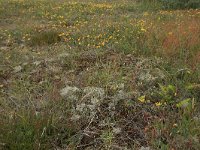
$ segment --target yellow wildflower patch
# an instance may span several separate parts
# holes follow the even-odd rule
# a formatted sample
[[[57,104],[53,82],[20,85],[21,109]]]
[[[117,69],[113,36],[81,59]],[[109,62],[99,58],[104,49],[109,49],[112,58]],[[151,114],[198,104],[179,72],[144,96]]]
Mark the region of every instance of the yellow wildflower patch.
[[[141,96],[137,99],[142,103],[146,102],[145,101],[145,96]]]

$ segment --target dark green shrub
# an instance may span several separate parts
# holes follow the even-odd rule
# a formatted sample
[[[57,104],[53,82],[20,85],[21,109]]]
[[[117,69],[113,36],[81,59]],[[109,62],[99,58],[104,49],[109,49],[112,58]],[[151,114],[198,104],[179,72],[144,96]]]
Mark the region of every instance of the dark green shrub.
[[[60,41],[61,40],[57,32],[55,31],[42,31],[44,32],[40,32],[33,34],[33,35],[30,39],[30,40],[28,44],[32,46],[38,46],[47,45],[54,44]]]
[[[200,0],[161,0],[161,1],[163,5],[162,5],[164,9],[195,9],[200,8]]]

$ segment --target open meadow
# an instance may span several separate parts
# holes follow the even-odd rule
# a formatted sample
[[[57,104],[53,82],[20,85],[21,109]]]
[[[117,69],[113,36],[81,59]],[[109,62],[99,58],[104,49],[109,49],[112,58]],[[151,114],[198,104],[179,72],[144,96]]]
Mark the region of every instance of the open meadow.
[[[7,150],[47,150],[51,149],[62,150],[171,150],[200,150],[200,0],[189,0],[183,5],[180,0],[179,4],[167,2],[171,0],[144,0],[138,1],[128,0],[6,0],[0,0],[0,149]]]

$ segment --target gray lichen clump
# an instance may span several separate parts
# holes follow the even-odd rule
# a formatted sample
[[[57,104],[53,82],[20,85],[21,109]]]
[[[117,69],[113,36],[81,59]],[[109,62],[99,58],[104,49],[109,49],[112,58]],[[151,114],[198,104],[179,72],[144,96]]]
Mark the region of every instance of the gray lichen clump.
[[[80,89],[76,88],[78,87],[73,87],[67,86],[66,87],[60,90],[60,95],[63,97],[68,99],[69,100],[73,101],[77,101],[79,93],[80,93]]]
[[[104,89],[103,88],[95,87],[86,87],[81,89],[76,87],[66,86],[66,87],[60,90],[60,95],[65,99],[73,102],[73,110],[72,108],[73,115],[71,119],[73,120],[77,120],[81,118],[88,118],[88,119],[94,116],[97,112],[100,106],[100,105],[104,103],[107,97]],[[107,102],[111,111],[115,109],[115,106],[120,100],[129,99],[132,97],[132,93],[127,93],[122,89],[120,89],[120,90],[113,95],[114,96],[109,97],[109,101]]]
[[[80,118],[83,117],[89,118],[96,113],[96,111],[101,103],[104,99],[105,97],[105,93],[104,89],[96,87],[86,87],[82,89],[75,87],[66,86],[66,87],[60,90],[60,94],[63,98],[67,100],[73,101],[75,102],[75,106],[73,108],[73,114],[72,119],[75,120]]]

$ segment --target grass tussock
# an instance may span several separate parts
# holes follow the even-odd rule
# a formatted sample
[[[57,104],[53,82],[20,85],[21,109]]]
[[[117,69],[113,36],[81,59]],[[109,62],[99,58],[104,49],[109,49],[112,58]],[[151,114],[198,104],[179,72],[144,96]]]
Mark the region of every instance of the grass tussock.
[[[29,41],[28,42],[29,45],[34,46],[39,46],[46,45],[55,44],[59,42],[60,42],[61,39],[60,38],[58,34],[59,34],[58,32],[54,31],[42,31],[38,33],[33,33],[33,35],[31,36]]]

